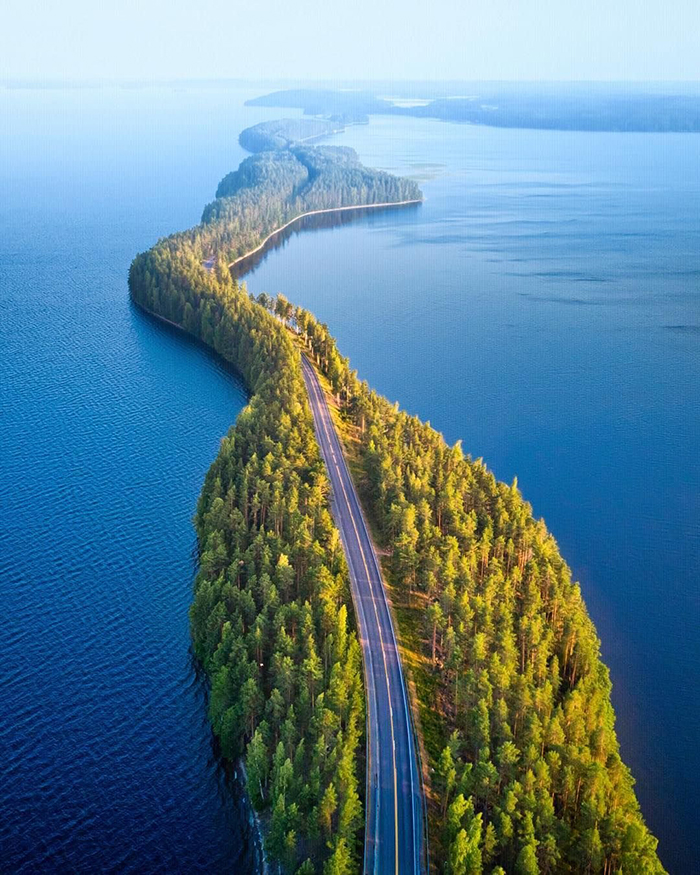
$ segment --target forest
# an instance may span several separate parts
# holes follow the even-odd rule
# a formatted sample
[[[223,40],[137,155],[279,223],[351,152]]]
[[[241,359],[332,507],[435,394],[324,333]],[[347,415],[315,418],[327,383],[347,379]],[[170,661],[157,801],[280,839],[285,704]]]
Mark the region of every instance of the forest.
[[[383,570],[419,620],[418,646],[431,681],[428,695],[419,702],[423,726],[438,726],[426,743],[433,777],[430,792],[431,858],[440,872],[462,873],[664,872],[656,852],[657,842],[645,825],[633,790],[634,780],[621,759],[615,731],[608,670],[600,659],[598,639],[579,590],[543,521],[535,519],[516,486],[497,482],[482,462],[465,457],[459,444],[449,447],[438,432],[369,389],[339,353],[327,327],[302,308],[291,308],[289,316],[311,357],[330,384],[355,440],[360,466],[358,482],[369,515],[389,557]]]
[[[161,244],[133,262],[128,280],[134,300],[209,344],[242,374],[252,398],[225,439],[204,483],[195,518],[201,556],[190,617],[195,652],[211,680],[209,715],[224,756],[231,760],[244,755],[252,804],[267,815],[266,853],[290,871],[315,872],[316,862],[326,860],[326,872],[354,872],[361,849],[362,809],[359,790],[363,775],[364,702],[360,650],[355,632],[344,557],[328,505],[328,484],[315,440],[301,374],[299,356],[281,325],[239,289],[222,261],[210,273],[190,250]]]
[[[166,239],[133,260],[128,277],[131,296],[142,307],[178,325],[213,348],[241,373],[252,398],[225,439],[204,483],[195,517],[201,559],[190,616],[195,651],[211,680],[210,719],[225,758],[245,758],[251,803],[266,816],[266,852],[288,871],[342,873],[359,871],[362,847],[364,768],[364,697],[361,660],[344,556],[329,508],[328,483],[314,435],[297,351],[282,323],[241,290],[228,269],[229,259],[256,244],[280,223],[312,205],[372,202],[419,193],[415,185],[363,168],[353,150],[307,147],[254,154],[220,182],[215,203],[206,209],[202,226]],[[203,259],[215,251],[210,270]]]
[[[266,816],[266,851],[289,872],[359,872],[361,858],[364,706],[361,664],[343,552],[329,510],[328,483],[316,443],[300,368],[300,345],[328,381],[341,414],[344,435],[365,506],[386,553],[385,573],[394,593],[418,619],[416,645],[429,686],[416,684],[428,756],[431,860],[435,871],[450,873],[655,873],[663,870],[634,794],[632,777],[620,757],[610,696],[610,680],[580,591],[543,521],[535,519],[516,486],[497,482],[484,464],[447,445],[438,432],[369,389],[339,352],[327,326],[281,297],[252,299],[229,274],[230,259],[264,237],[267,228],[300,202],[342,206],[348,199],[416,193],[416,185],[361,168],[352,152],[308,147],[254,155],[223,180],[199,227],[163,240],[133,261],[128,280],[133,300],[210,345],[242,374],[251,396],[206,477],[195,518],[201,558],[190,617],[194,647],[211,680],[210,717],[226,758],[245,757],[251,801]],[[400,619],[401,637],[411,633]]]
[[[245,105],[303,109],[305,114],[316,116],[353,118],[364,119],[370,114],[382,113],[391,109],[392,103],[382,98],[378,98],[371,91],[351,89],[341,91],[330,89],[315,89],[302,88],[298,89],[287,89],[247,100]]]
[[[369,204],[412,202],[423,198],[415,182],[364,167],[353,150],[346,147],[322,146],[293,146],[289,148],[259,152],[245,159],[237,170],[226,175],[219,184],[214,201],[205,207],[200,225],[190,231],[168,238],[170,247],[186,246],[197,252],[202,261],[222,255],[229,263],[253,249],[273,231],[300,215],[310,211]]]
[[[239,143],[247,150],[254,153],[262,151],[288,148],[296,143],[313,140],[344,130],[341,123],[323,119],[309,118],[285,119],[273,121],[262,122],[246,129],[239,135]]]

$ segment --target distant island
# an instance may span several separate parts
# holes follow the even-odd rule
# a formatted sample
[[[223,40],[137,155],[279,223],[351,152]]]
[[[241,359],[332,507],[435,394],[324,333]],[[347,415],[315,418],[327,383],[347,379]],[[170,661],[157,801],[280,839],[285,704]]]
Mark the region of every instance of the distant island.
[[[326,325],[282,296],[253,298],[231,273],[229,264],[301,210],[400,201],[421,195],[414,183],[362,167],[352,149],[286,145],[254,154],[223,179],[199,226],[164,239],[134,259],[129,272],[130,295],[139,306],[183,329],[213,348],[242,374],[251,399],[224,440],[205,481],[195,515],[200,561],[190,615],[194,649],[211,680],[210,719],[225,758],[245,760],[249,796],[264,820],[266,852],[288,873],[343,875],[361,870],[365,768],[363,672],[344,551],[331,512],[328,477],[317,444],[302,372],[302,351],[321,377],[333,402],[355,483],[384,555],[383,574],[391,585],[403,650],[412,664],[421,740],[425,750],[431,865],[449,873],[661,873],[663,869],[637,803],[632,778],[619,753],[608,670],[601,661],[595,628],[556,542],[513,483],[504,484],[424,422],[400,410],[357,378]]]
[[[598,86],[567,88],[565,84],[520,86],[477,83],[473,94],[420,99],[420,91],[415,99],[392,100],[367,91],[338,91],[318,89],[297,89],[280,91],[249,100],[248,105],[302,109],[307,114],[315,116],[384,114],[423,117],[495,127],[607,132],[667,132],[700,133],[700,94],[680,88],[675,92]]]

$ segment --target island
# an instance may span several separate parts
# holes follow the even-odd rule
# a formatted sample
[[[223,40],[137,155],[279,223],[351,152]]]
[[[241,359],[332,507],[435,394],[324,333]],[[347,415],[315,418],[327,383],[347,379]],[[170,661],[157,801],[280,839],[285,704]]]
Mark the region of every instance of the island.
[[[365,727],[367,686],[344,544],[333,516],[328,473],[314,427],[308,392],[314,392],[314,412],[332,410],[324,421],[340,438],[353,482],[342,480],[358,495],[382,557],[382,575],[390,593],[415,722],[427,814],[431,868],[452,873],[663,872],[654,838],[646,827],[616,737],[608,671],[600,659],[599,642],[579,589],[544,522],[536,519],[516,484],[499,483],[485,465],[447,443],[433,428],[371,390],[341,354],[327,326],[282,296],[252,298],[229,266],[303,211],[419,200],[416,184],[362,167],[352,150],[297,145],[285,139],[279,148],[257,152],[223,180],[197,227],[167,238],[133,260],[128,278],[134,303],[181,328],[211,347],[240,372],[251,398],[224,440],[205,480],[196,511],[199,565],[190,617],[195,652],[211,680],[210,719],[225,758],[245,760],[248,792],[264,823],[266,853],[287,872],[351,873],[361,871],[368,785]]]

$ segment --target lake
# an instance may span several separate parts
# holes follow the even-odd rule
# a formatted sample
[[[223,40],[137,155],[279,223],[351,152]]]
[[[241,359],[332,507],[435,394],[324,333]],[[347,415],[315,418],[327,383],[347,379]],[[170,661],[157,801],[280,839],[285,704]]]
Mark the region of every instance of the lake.
[[[700,136],[557,132],[481,128],[428,120],[373,117],[369,126],[352,128],[332,142],[355,147],[364,163],[418,178],[427,197],[421,208],[377,213],[341,227],[292,234],[245,277],[251,292],[283,293],[326,321],[361,377],[407,410],[421,416],[508,482],[515,477],[538,517],[543,515],[579,581],[602,641],[602,655],[611,671],[622,756],[637,778],[642,811],[660,841],[660,857],[673,872],[698,871],[697,839],[700,703],[696,680],[700,662],[700,452]]]
[[[246,125],[295,113],[241,105],[271,86],[238,90],[170,88],[0,91],[0,344],[3,354],[0,510],[0,586],[6,613],[0,636],[5,668],[0,693],[0,755],[2,759],[0,858],[10,871],[252,871],[252,842],[239,789],[225,778],[206,718],[206,689],[190,655],[187,617],[195,558],[191,519],[206,470],[246,398],[240,382],[206,350],[130,307],[125,279],[132,256],[162,236],[195,224],[221,177],[245,157],[236,136]],[[695,812],[698,806],[698,632],[700,368],[700,139],[692,136],[587,134],[481,129],[424,120],[377,118],[333,140],[356,148],[366,163],[420,178],[427,200],[417,209],[376,213],[339,227],[293,234],[246,278],[252,291],[282,292],[326,320],[363,378],[487,462],[501,479],[517,479],[536,513],[544,516],[583,587],[611,671],[623,758],[633,768],[644,813],[659,838],[662,859],[673,872],[697,871]]]

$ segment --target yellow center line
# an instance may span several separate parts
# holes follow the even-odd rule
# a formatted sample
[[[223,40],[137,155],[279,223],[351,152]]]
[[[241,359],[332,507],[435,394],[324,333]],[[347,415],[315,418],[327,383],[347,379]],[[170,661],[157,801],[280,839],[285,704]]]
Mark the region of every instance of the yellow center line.
[[[359,534],[343,479],[340,467],[336,461],[328,425],[325,418],[322,414],[320,418],[330,447],[343,494],[348,508],[371,594],[374,612],[380,639],[387,692],[389,704],[392,745],[394,796],[395,834],[395,869],[396,875],[399,873],[399,848],[398,837],[399,833],[398,816],[398,795],[397,782],[396,751],[393,709],[391,699],[391,694],[384,642],[377,610],[375,597],[365,553]],[[324,407],[319,388],[312,378],[313,391],[319,403],[319,407],[322,411]],[[326,408],[326,415],[330,415]]]

